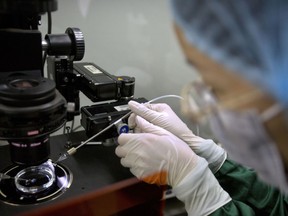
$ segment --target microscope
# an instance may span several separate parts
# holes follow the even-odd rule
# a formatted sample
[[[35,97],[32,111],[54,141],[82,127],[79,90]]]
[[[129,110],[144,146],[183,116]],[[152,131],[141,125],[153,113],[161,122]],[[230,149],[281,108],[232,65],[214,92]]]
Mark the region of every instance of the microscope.
[[[41,20],[41,15],[48,13],[48,21],[52,11],[57,11],[57,0],[0,0],[0,45],[1,49],[0,68],[0,139],[9,142],[11,160],[13,165],[1,172],[2,178],[0,182],[0,200],[6,203],[17,205],[33,204],[53,199],[63,193],[72,184],[72,174],[67,167],[53,162],[50,158],[50,135],[61,128],[68,121],[73,120],[76,115],[82,114],[81,123],[86,132],[87,136],[90,136],[108,125],[111,121],[128,112],[127,107],[128,100],[133,99],[135,78],[123,76],[119,77],[111,75],[95,64],[82,62],[74,63],[84,58],[85,46],[83,34],[78,28],[67,28],[64,34],[51,34],[51,26],[48,26],[48,32],[43,39],[38,27]],[[105,102],[100,104],[80,108],[79,91],[83,92],[93,102]],[[117,136],[114,127],[98,138],[105,139]],[[51,77],[44,78],[44,66],[47,59],[47,70]],[[117,101],[112,103],[106,102],[111,100]]]

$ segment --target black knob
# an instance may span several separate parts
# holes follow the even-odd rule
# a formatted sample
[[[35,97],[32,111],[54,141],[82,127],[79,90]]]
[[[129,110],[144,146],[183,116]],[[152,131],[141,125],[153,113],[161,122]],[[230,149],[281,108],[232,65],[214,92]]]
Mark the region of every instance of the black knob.
[[[85,49],[85,45],[83,33],[77,28],[73,28],[69,27],[71,28],[67,28],[64,34],[48,34],[45,36],[46,48],[42,47],[47,50],[48,55],[52,55],[59,56],[63,55],[68,56],[72,59],[70,60],[79,61],[84,57]]]
[[[71,39],[72,43],[72,54],[74,57],[74,61],[80,61],[84,57],[85,49],[84,35],[83,34],[80,30],[79,28],[73,28],[71,27],[66,29],[65,33],[67,33]]]

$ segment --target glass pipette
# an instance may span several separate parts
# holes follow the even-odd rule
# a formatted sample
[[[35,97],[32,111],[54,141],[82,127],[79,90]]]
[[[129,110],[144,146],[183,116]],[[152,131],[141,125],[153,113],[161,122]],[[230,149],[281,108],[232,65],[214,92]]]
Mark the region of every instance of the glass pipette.
[[[56,163],[60,162],[66,159],[70,156],[77,152],[77,148],[78,149],[86,144],[109,129],[115,125],[116,125],[124,119],[128,117],[132,114],[132,111],[129,112],[123,116],[119,118],[119,119],[112,123],[102,130],[85,141],[83,142],[79,145],[75,147],[73,147],[68,150],[64,153],[60,155],[60,157],[56,160],[55,164]],[[175,95],[165,95],[153,99],[145,103],[151,103],[164,98],[169,98],[174,97],[178,98],[183,99],[181,96]]]
[[[11,176],[4,173],[0,173],[0,181],[6,179],[10,179],[15,177],[11,177]]]
[[[3,180],[10,179],[15,179],[15,177],[9,175],[4,173],[0,173],[0,183],[2,179]],[[28,180],[21,178],[17,178],[20,180],[24,180],[28,181]]]

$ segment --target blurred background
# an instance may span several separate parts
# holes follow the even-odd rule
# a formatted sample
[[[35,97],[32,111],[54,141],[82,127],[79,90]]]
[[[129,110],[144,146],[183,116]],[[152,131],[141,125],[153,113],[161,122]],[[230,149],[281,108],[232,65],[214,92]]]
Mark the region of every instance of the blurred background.
[[[149,100],[163,95],[172,94],[180,95],[183,85],[191,81],[197,77],[197,73],[192,67],[187,64],[179,45],[173,30],[172,17],[170,10],[169,1],[164,0],[71,0],[58,0],[58,10],[52,13],[52,33],[64,33],[67,27],[78,27],[83,32],[86,46],[85,55],[82,61],[94,63],[113,75],[124,75],[131,76],[136,78],[135,91],[135,98],[144,97]],[[180,109],[180,101],[176,98],[170,98],[159,101],[169,104],[177,114],[181,116]],[[47,15],[43,15],[40,29],[44,36],[47,31]],[[81,94],[81,106],[90,105],[91,101]],[[182,119],[194,130],[196,130],[194,126],[182,116]],[[204,129],[200,129],[200,134],[205,137],[208,130]],[[80,117],[75,120],[75,126],[79,125]]]

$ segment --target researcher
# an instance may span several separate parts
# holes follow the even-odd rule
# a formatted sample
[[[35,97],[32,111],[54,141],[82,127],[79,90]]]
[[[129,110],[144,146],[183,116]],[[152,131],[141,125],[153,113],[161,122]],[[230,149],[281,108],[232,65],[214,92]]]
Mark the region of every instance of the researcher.
[[[167,104],[140,104],[134,101],[129,102],[129,106],[133,113],[129,118],[129,124],[135,133],[121,134],[118,139],[119,145],[116,149],[116,153],[121,159],[121,164],[129,168],[136,177],[150,184],[170,185],[177,198],[183,202],[189,215],[288,215],[287,198],[288,137],[287,119],[288,101],[288,26],[286,22],[288,15],[288,1],[283,0],[265,1],[246,0],[240,1],[171,0],[175,31],[187,61],[200,72],[202,80],[185,85],[183,89],[183,112],[195,122],[204,119],[208,121],[214,134],[221,145],[216,144],[213,140],[202,138],[194,134]]]

